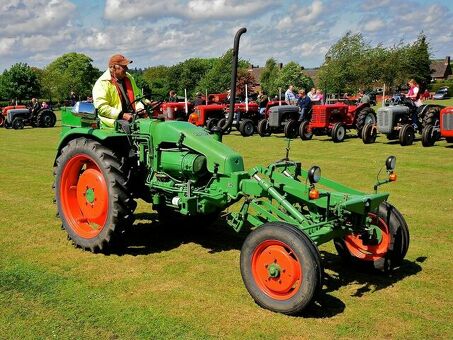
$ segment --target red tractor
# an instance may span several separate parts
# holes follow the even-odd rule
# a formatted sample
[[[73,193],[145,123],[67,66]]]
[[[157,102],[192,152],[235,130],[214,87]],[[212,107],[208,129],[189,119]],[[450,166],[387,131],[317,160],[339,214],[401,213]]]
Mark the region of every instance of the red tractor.
[[[426,147],[433,146],[437,140],[438,140],[442,137],[444,137],[448,143],[453,143],[453,107],[444,107],[440,112],[439,120],[434,122],[434,124],[429,124],[424,126],[422,133],[422,144]]]
[[[199,105],[195,107],[194,112],[189,117],[189,122],[198,126],[204,126],[210,131],[217,126],[223,126],[227,119],[228,105],[223,103],[213,103],[206,105]],[[253,134],[258,121],[259,113],[259,109],[258,104],[254,102],[250,102],[247,109],[246,103],[235,103],[234,110],[234,117],[232,125],[236,127],[244,137],[250,136]],[[208,97],[208,103],[213,99],[219,99],[210,94]],[[223,133],[228,133],[231,131],[231,127],[226,131]]]
[[[7,118],[7,112],[12,109],[26,109],[26,106],[24,105],[9,105],[11,106],[7,106],[1,109],[0,122],[0,127],[4,126],[4,124]]]
[[[374,111],[368,103],[361,103],[357,105],[348,105],[344,103],[334,103],[336,104],[313,105],[312,109],[311,120],[307,120],[302,122],[299,127],[299,134],[302,140],[308,140],[312,138],[313,134],[318,135],[330,135],[334,142],[342,142],[346,136],[346,129],[357,129],[359,137],[362,129],[366,123],[376,123],[376,115]]]
[[[186,102],[163,102],[158,108],[153,111],[153,118],[160,118],[166,120],[188,121],[187,120],[190,114],[193,110],[193,106],[191,102],[187,102],[187,112],[186,109]]]

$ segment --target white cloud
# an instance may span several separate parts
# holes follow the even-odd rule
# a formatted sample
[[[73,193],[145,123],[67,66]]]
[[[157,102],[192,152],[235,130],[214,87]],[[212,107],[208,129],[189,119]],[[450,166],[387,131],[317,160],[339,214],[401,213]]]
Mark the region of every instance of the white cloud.
[[[0,55],[2,56],[6,55],[10,55],[14,53],[14,48],[13,48],[17,40],[16,38],[0,38]]]
[[[385,27],[385,22],[379,19],[374,19],[372,20],[367,21],[363,27],[364,30],[368,32],[375,32],[380,30]]]
[[[311,24],[320,19],[324,9],[323,3],[319,0],[314,0],[310,6],[299,6],[291,8],[289,14],[278,22],[277,27],[280,30],[284,30],[297,27],[305,27],[305,25]]]

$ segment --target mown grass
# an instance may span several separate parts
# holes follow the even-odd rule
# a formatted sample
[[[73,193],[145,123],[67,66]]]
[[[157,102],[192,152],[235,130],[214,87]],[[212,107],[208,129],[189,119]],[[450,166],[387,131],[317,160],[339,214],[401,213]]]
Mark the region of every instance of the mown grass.
[[[359,139],[351,137],[336,145],[327,137],[317,137],[307,142],[296,140],[291,143],[291,158],[300,160],[305,168],[315,164],[321,166],[324,176],[365,191],[371,191],[378,171],[388,154],[397,155],[398,181],[381,189],[391,192],[390,200],[404,215],[410,227],[411,243],[406,259],[400,269],[390,275],[357,272],[342,265],[331,244],[320,246],[327,277],[318,304],[299,317],[288,317],[259,308],[249,296],[242,282],[239,269],[240,248],[246,233],[236,234],[220,221],[208,229],[189,229],[184,226],[163,227],[153,221],[155,216],[147,204],[140,202],[136,212],[137,220],[128,241],[129,246],[123,255],[92,254],[73,247],[60,227],[52,200],[52,169],[60,129],[26,129],[19,131],[0,129],[0,198],[0,338],[98,338],[102,339],[129,338],[316,338],[449,338],[453,332],[451,320],[453,316],[452,280],[453,176],[453,147],[442,140],[431,148],[422,148],[420,141],[406,148],[380,137],[374,145],[364,145]],[[280,134],[264,139],[257,136],[245,139],[235,132],[224,138],[226,143],[243,154],[247,168],[259,163],[267,164],[284,156],[286,141]]]

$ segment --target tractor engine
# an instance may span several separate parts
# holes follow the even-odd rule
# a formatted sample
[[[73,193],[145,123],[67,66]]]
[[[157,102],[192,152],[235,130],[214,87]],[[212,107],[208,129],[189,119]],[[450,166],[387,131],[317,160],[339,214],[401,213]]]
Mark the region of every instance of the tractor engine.
[[[188,150],[182,151],[178,149],[169,149],[162,151],[161,155],[160,170],[179,180],[192,180],[194,181],[205,176],[207,172],[207,165],[206,156],[192,152]]]

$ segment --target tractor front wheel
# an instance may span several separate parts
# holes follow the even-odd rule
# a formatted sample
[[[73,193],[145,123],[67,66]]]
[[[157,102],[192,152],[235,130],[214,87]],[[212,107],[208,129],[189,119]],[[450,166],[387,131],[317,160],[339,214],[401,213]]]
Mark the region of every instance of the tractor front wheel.
[[[246,288],[258,305],[269,310],[290,315],[297,314],[312,302],[321,289],[322,281],[322,269],[319,252],[308,236],[303,232],[288,224],[280,222],[269,222],[251,232],[245,240],[241,250],[240,258],[241,274]]]
[[[207,120],[206,124],[206,128],[208,131],[212,131],[213,128],[218,125],[218,119],[214,118],[211,118]]]
[[[267,119],[263,119],[258,122],[258,124],[257,128],[258,134],[262,137],[266,137],[271,135],[271,130],[269,126],[269,123]]]
[[[361,137],[364,144],[370,144],[375,142],[377,135],[377,131],[375,126],[371,123],[367,123],[362,129],[361,133]]]
[[[440,134],[438,129],[431,125],[427,125],[423,128],[422,135],[422,145],[425,147],[430,147],[434,145],[436,141],[440,139]]]
[[[406,255],[409,245],[409,229],[402,215],[397,209],[387,202],[383,202],[376,213],[370,213],[368,216],[371,220],[370,226],[374,229],[376,239],[372,240],[364,241],[364,235],[357,233],[350,234],[341,239],[335,239],[334,243],[339,255],[349,262],[361,265],[368,265],[380,270],[390,270],[399,265]]]
[[[403,146],[412,145],[415,138],[415,131],[414,127],[410,124],[405,124],[407,125],[403,125],[399,132],[399,141],[401,146]]]
[[[19,129],[23,129],[24,127],[24,122],[22,118],[14,118],[13,122],[12,123],[12,127],[17,130]]]
[[[299,135],[302,140],[311,140],[313,136],[313,133],[309,125],[311,123],[308,121],[304,121],[300,124],[299,129]]]
[[[342,142],[345,138],[346,134],[346,130],[345,126],[341,123],[336,123],[333,128],[331,134],[331,136],[334,142],[337,143]]]
[[[298,121],[291,119],[286,124],[284,128],[284,134],[286,138],[293,139],[297,137],[299,125]]]
[[[254,131],[255,128],[252,120],[250,119],[243,119],[245,120],[241,120],[239,124],[239,130],[242,136],[244,137],[248,137],[253,135]]]
[[[55,183],[56,201],[59,215],[62,220],[63,226],[75,245],[94,252],[105,251],[118,243],[122,234],[133,223],[133,214],[136,204],[127,188],[127,179],[118,157],[108,148],[95,141],[84,138],[78,138],[69,142],[62,150],[56,162]]]
[[[226,123],[227,119],[226,118],[222,118],[218,121],[217,125],[219,128],[223,128],[223,127]],[[224,135],[229,134],[230,134],[232,129],[231,125],[224,131],[223,132]]]

